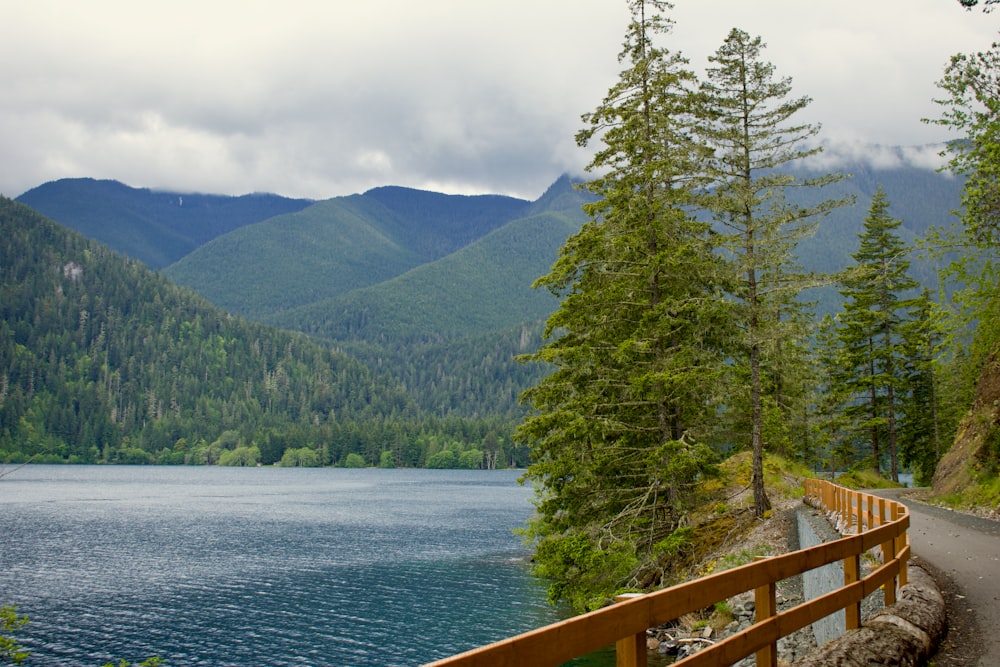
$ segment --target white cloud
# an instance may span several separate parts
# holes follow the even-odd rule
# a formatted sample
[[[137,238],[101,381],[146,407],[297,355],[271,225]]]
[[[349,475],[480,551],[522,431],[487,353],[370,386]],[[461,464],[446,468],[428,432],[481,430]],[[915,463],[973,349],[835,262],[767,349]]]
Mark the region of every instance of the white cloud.
[[[888,169],[908,166],[934,171],[945,165],[947,159],[941,155],[947,146],[943,143],[914,146],[891,146],[865,143],[858,141],[827,141],[823,146],[823,151],[807,158],[806,165],[819,170],[835,170],[850,169],[857,165],[867,165],[875,168]]]
[[[461,192],[500,192],[535,198],[563,171],[579,172],[589,156],[573,141],[582,114],[596,107],[621,69],[617,59],[628,17],[625,0],[450,0],[351,2],[344,0],[219,0],[153,5],[126,0],[34,0],[0,7],[0,155],[0,191],[12,196],[47,180],[75,176],[115,178],[133,185],[229,193],[260,191],[321,198],[393,184]],[[949,139],[941,128],[919,122],[934,114],[935,83],[951,53],[986,49],[996,33],[998,15],[967,13],[950,0],[803,2],[799,0],[676,0],[676,30],[671,40],[700,70],[732,26],[763,36],[779,75],[793,77],[795,94],[814,98],[803,119],[823,123],[823,138],[838,145],[926,145]],[[896,158],[916,161],[930,159],[919,150]]]

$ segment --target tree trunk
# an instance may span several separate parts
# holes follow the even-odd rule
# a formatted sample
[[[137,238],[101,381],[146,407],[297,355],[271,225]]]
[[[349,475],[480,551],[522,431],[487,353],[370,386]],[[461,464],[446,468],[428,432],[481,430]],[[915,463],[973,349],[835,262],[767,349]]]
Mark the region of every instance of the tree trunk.
[[[754,343],[751,348],[751,386],[752,418],[752,480],[754,500],[754,515],[759,518],[763,517],[766,511],[771,510],[771,505],[767,496],[764,482],[763,459],[763,447],[762,422],[763,424],[760,372],[760,351],[759,344]]]

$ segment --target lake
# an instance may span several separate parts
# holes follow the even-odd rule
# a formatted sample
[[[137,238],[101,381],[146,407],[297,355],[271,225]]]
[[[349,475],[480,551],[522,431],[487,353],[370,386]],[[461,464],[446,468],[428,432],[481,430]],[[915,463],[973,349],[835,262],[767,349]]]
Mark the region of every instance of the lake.
[[[106,661],[160,656],[167,665],[336,665],[417,665],[559,620],[567,611],[546,604],[545,583],[530,575],[527,549],[512,531],[523,525],[532,512],[532,490],[517,484],[517,471],[480,471],[31,465],[4,469],[0,492],[0,605],[15,604],[31,621],[14,635],[32,654],[25,665],[100,667]],[[614,664],[606,652],[574,664]]]

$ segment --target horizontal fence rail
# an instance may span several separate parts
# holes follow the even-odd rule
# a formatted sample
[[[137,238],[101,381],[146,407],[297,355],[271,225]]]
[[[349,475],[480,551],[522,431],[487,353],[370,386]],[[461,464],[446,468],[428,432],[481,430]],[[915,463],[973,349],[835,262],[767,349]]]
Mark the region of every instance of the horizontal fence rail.
[[[823,480],[805,480],[805,497],[835,517],[842,532],[855,534],[814,547],[769,558],[647,594],[624,595],[616,604],[428,664],[426,667],[554,667],[614,643],[618,667],[643,667],[647,664],[646,631],[749,591],[755,591],[755,618],[752,626],[674,663],[680,667],[704,667],[733,663],[755,653],[758,667],[777,667],[777,640],[842,609],[846,610],[846,629],[861,627],[861,600],[882,587],[886,606],[895,602],[897,587],[906,584],[906,566],[910,553],[908,540],[909,512],[903,504],[845,488]],[[778,613],[775,592],[777,582],[840,560],[844,566],[844,584],[841,588]],[[883,564],[862,578],[861,557],[865,552],[879,547]]]

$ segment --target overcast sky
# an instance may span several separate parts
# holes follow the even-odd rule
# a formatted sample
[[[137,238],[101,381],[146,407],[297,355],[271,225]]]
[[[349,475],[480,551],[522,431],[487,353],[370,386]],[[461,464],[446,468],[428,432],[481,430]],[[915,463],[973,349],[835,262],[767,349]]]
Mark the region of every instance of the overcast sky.
[[[582,115],[599,103],[621,70],[617,58],[629,17],[625,0],[177,0],[156,3],[135,0],[0,0],[0,193],[12,197],[51,179],[85,176],[116,179],[133,186],[228,194],[267,192],[320,199],[392,184],[456,193],[502,193],[534,199],[562,173],[581,173],[588,156],[573,141]],[[733,26],[762,37],[779,76],[793,77],[793,93],[814,98],[800,119],[823,124],[823,138],[840,153],[871,145],[921,146],[951,138],[942,128],[921,124],[921,117],[938,116],[935,85],[952,53],[986,50],[997,37],[1000,13],[964,12],[955,0],[676,0],[671,48],[683,52],[699,72]]]

